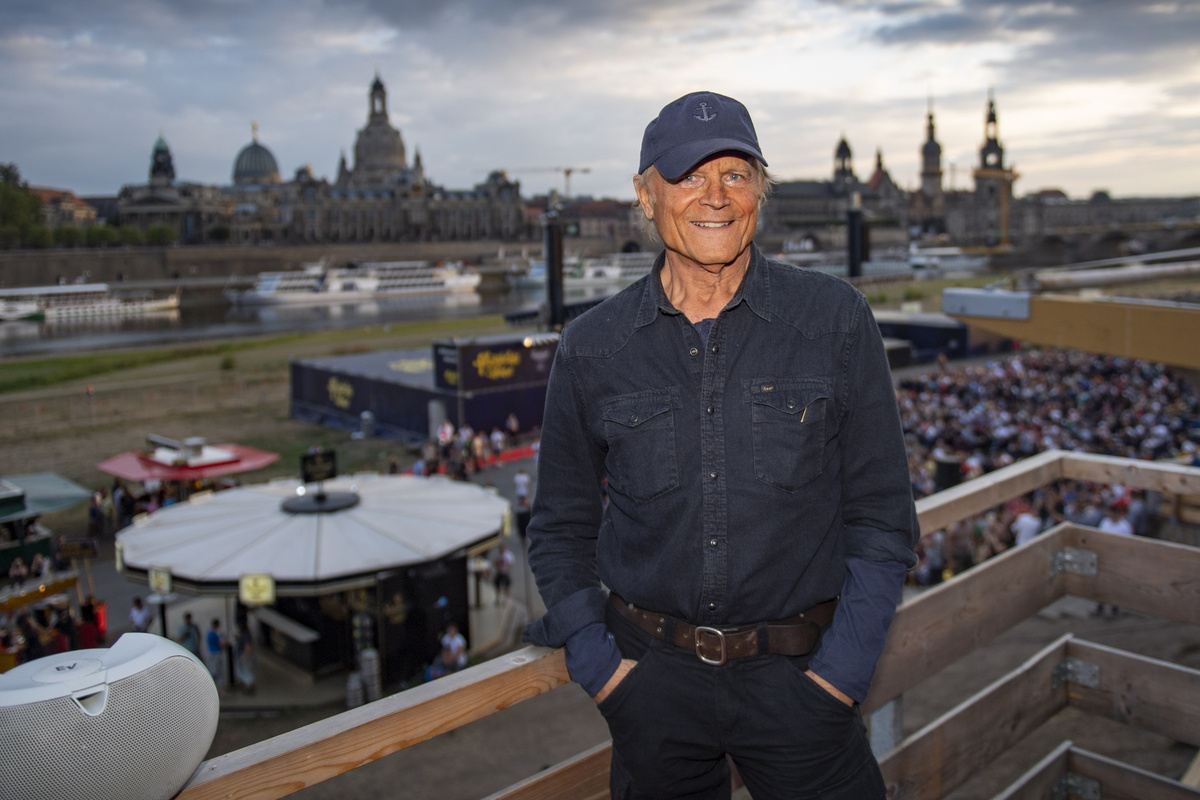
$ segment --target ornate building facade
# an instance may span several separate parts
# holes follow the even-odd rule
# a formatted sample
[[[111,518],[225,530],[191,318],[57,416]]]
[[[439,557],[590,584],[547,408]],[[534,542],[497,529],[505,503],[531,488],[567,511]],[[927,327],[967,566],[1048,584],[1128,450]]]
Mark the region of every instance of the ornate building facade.
[[[231,185],[220,187],[176,182],[172,154],[161,136],[153,147],[149,183],[124,187],[117,200],[120,221],[145,227],[165,222],[179,226],[179,241],[191,243],[228,239],[238,243],[411,242],[485,239],[514,240],[534,238],[540,233],[529,225],[522,214],[519,182],[509,180],[501,170],[491,173],[485,181],[468,190],[449,190],[428,180],[418,151],[409,164],[401,132],[390,124],[386,89],[378,74],[369,89],[367,123],[357,134],[352,167],[341,156],[336,181],[315,177],[307,165],[296,170],[291,180],[282,180],[277,161],[269,149],[260,142],[255,124],[251,141],[236,155]]]
[[[921,162],[920,189],[912,194],[909,201],[909,209],[914,231],[921,235],[944,235],[961,244],[1006,246],[1013,240],[1013,184],[1019,176],[1005,160],[1005,152],[998,135],[998,119],[993,94],[989,91],[984,130],[984,140],[979,150],[979,161],[972,171],[974,190],[948,191],[943,187],[942,148],[935,136],[934,114],[931,105],[927,114],[926,139],[920,150]]]
[[[984,122],[984,139],[978,151],[978,162],[972,169],[974,189],[962,191],[946,191],[942,184],[941,147],[935,137],[933,111],[929,109],[926,140],[921,149],[921,188],[910,197],[910,215],[915,230],[924,235],[943,234],[958,244],[999,246],[1039,244],[1060,237],[1084,233],[1105,234],[1123,239],[1139,229],[1150,229],[1185,221],[1200,220],[1200,197],[1150,198],[1114,198],[1101,190],[1085,200],[1072,200],[1059,190],[1043,190],[1016,199],[1013,189],[1018,173],[1008,160],[998,132],[998,115],[994,96],[990,91]]]
[[[853,167],[853,154],[844,134],[835,147],[831,180],[799,180],[778,182],[764,210],[764,231],[783,235],[790,239],[822,239],[819,229],[843,225],[856,196],[868,218],[878,224],[906,227],[908,211],[906,195],[894,181],[883,163],[882,150],[877,150],[873,172],[866,181],[860,180]]]

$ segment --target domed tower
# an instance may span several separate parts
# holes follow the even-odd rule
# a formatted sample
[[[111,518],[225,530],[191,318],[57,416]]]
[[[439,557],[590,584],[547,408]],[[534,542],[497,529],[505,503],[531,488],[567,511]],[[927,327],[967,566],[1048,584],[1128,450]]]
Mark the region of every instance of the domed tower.
[[[390,185],[396,178],[407,167],[406,154],[400,131],[390,125],[387,108],[387,92],[377,73],[369,91],[369,112],[367,125],[358,132],[354,152],[354,166],[349,177],[349,185],[358,187]]]
[[[927,118],[927,138],[921,149],[921,191],[929,201],[934,201],[941,196],[943,172],[941,166],[941,156],[942,150],[935,137],[934,116],[932,110],[932,103],[930,102]]]
[[[852,168],[852,153],[843,133],[835,151],[835,166],[833,176],[834,191],[840,194],[847,194],[853,190],[858,182]]]
[[[240,151],[235,161],[233,176],[233,181],[236,186],[275,184],[280,183],[280,176],[276,159],[269,150],[258,142],[258,124],[252,123],[252,142]]]
[[[154,144],[149,177],[151,186],[158,187],[170,186],[175,178],[172,155],[166,142],[161,133]]]

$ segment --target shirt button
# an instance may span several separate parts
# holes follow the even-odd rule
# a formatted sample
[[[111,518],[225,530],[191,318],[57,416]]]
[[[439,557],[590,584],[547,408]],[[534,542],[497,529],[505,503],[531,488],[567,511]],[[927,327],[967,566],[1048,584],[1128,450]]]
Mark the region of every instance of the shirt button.
[[[693,347],[689,351],[691,356],[695,356],[698,355],[698,349]]]
[[[719,352],[719,346],[714,345],[712,348],[712,352],[715,354]]]
[[[714,407],[711,406],[707,407],[706,412],[709,414],[713,414],[715,410]]]
[[[710,479],[715,480],[718,478],[718,472],[714,471],[709,474]]]
[[[636,423],[638,420],[638,416],[636,415],[631,415],[630,420],[632,422]]]
[[[714,547],[718,546],[718,540],[716,539],[711,539],[709,543],[711,545],[710,546]]]
[[[718,605],[714,602],[710,602],[708,605],[708,609],[711,611],[715,611]]]

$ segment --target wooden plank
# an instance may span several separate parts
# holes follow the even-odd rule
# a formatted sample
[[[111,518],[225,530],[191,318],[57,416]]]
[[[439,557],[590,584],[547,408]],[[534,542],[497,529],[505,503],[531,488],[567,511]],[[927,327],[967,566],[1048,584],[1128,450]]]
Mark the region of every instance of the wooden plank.
[[[561,650],[529,647],[496,659],[202,763],[176,800],[202,800],[236,797],[240,800],[263,800],[282,797],[511,706],[570,682]]]
[[[1041,725],[1066,705],[1065,686],[1052,687],[1053,670],[1066,657],[1068,634],[1048,646],[1015,670],[928,725],[879,762],[891,800],[940,800],[1024,736]]]
[[[1041,800],[1053,796],[1053,792],[1059,781],[1066,777],[1069,753],[1072,747],[1072,742],[1068,740],[1062,743],[1036,765],[1021,776],[1002,792],[994,796],[992,800]]]
[[[916,505],[922,534],[935,531],[967,517],[984,512],[1063,477],[1061,463],[1065,451],[1049,450],[917,501]]]
[[[1164,777],[1079,748],[1072,748],[1068,758],[1068,772],[1100,782],[1100,796],[1106,800],[1200,800],[1200,791]]]
[[[1099,667],[1099,686],[1093,689],[1074,682],[1068,684],[1068,704],[1079,709],[1195,746],[1200,746],[1200,671],[1081,640],[1073,640],[1067,647],[1068,655]]]
[[[1097,554],[1098,572],[1096,578],[1074,574],[1065,574],[1065,591],[1069,594],[1162,618],[1193,624],[1200,624],[1200,548],[1139,537],[1126,537],[1065,523],[1061,527],[1063,544]]]
[[[1200,494],[1200,469],[1163,461],[1146,461],[1110,456],[1072,452],[1063,452],[1061,465],[1064,478],[1106,484],[1116,484],[1175,494]]]
[[[898,608],[868,697],[863,704],[863,711],[870,712],[915,686],[1064,595],[1066,583],[1062,575],[1050,577],[1051,555],[1063,546],[1057,531],[1049,531],[1021,547],[1012,549],[977,566],[966,573],[923,593],[916,599]]]
[[[489,800],[609,800],[609,773],[611,761],[611,742],[596,746],[578,755],[484,799]]]
[[[1200,788],[1200,753],[1199,751],[1179,781],[1187,786],[1195,788]]]

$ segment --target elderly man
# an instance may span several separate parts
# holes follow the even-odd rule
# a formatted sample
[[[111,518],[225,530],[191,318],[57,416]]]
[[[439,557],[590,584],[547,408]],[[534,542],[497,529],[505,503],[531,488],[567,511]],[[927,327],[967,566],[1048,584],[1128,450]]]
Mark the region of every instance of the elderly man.
[[[561,337],[548,389],[530,538],[530,562],[549,612],[525,630],[526,641],[565,648],[569,672],[599,704],[613,737],[613,798],[729,797],[729,755],[754,798],[881,798],[885,790],[855,703],[865,698],[908,568],[914,564],[917,526],[896,402],[881,337],[863,295],[842,280],[768,260],[751,241],[770,182],[751,118],[741,102],[701,91],[667,105],[645,131],[635,188],[640,208],[666,247],[650,275],[572,322]]]

